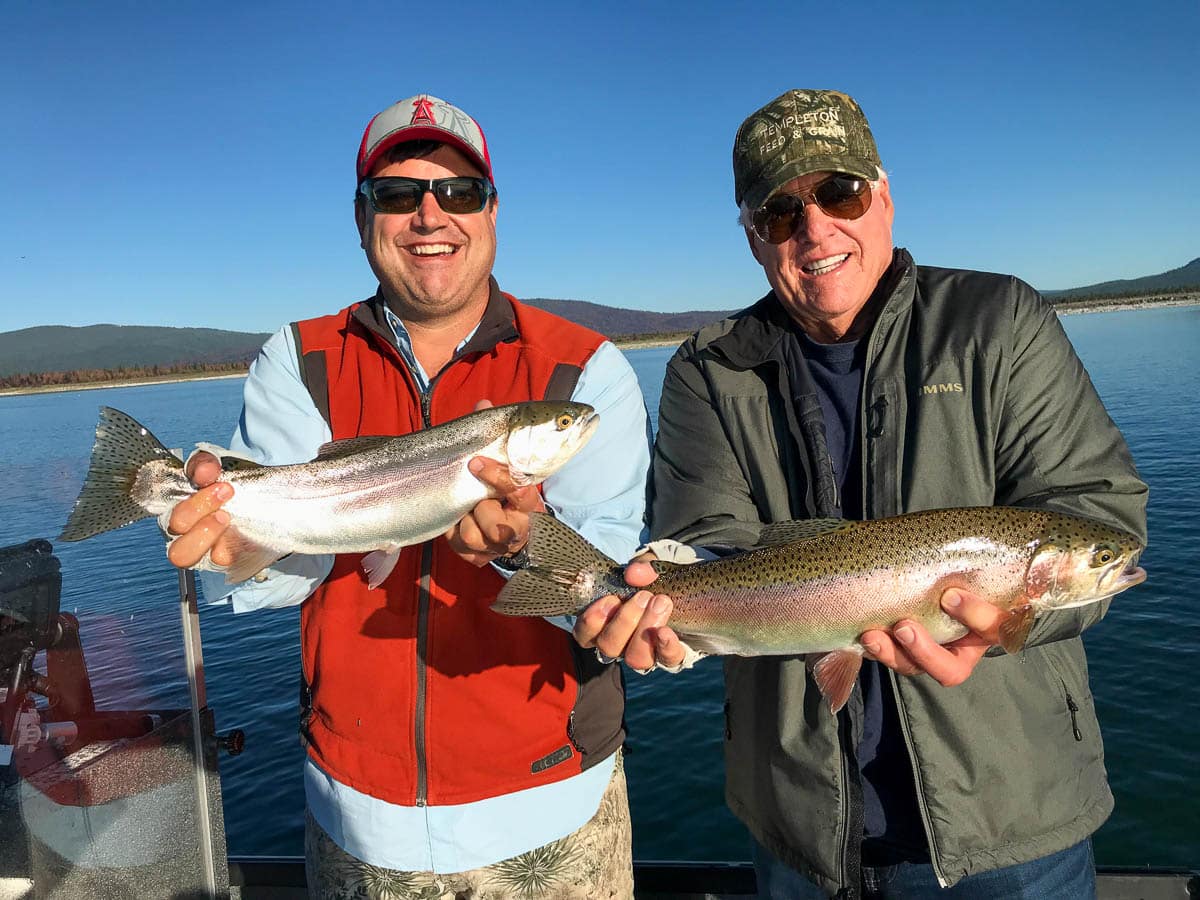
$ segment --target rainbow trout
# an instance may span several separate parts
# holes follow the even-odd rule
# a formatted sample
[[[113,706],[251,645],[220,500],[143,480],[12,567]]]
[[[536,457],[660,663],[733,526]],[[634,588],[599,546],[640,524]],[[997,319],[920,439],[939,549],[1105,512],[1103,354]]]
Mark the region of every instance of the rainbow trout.
[[[556,471],[589,440],[600,418],[589,405],[571,402],[533,401],[483,409],[435,427],[402,436],[353,438],[324,444],[313,462],[267,467],[236,457],[222,457],[223,479],[235,486],[234,496],[222,506],[232,516],[228,533],[237,543],[237,563],[225,573],[228,583],[243,581],[288,553],[366,553],[362,564],[370,586],[375,588],[390,573],[402,548],[441,535],[481,501],[494,494],[466,468],[471,457],[483,456],[508,465],[515,484],[537,484]],[[60,540],[80,540],[149,517],[164,514],[196,490],[184,475],[183,463],[133,418],[115,409],[102,407],[88,474]]]
[[[845,703],[857,677],[864,652],[858,636],[872,628],[887,629],[905,617],[921,623],[940,644],[966,635],[966,628],[941,610],[940,595],[952,586],[977,594],[1010,614],[1000,627],[1001,643],[1010,654],[1022,648],[1039,613],[1097,602],[1142,582],[1146,572],[1135,565],[1143,548],[1137,537],[1092,520],[1039,509],[984,507],[932,510],[861,523],[829,518],[767,525],[757,549],[694,565],[653,562],[660,575],[652,590],[671,596],[675,605],[669,623],[685,643],[707,653],[749,656],[806,654],[818,686],[835,713]],[[527,550],[531,566],[513,575],[492,607],[501,613],[545,616],[577,613],[594,600],[609,593],[626,598],[635,592],[623,580],[623,567],[590,546],[578,534],[546,515],[534,514]]]

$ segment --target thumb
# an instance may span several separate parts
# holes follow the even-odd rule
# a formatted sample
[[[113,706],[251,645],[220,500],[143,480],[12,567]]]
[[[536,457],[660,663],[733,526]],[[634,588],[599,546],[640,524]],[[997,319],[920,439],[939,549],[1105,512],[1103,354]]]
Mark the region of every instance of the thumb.
[[[634,587],[645,587],[657,579],[658,574],[647,561],[635,561],[628,564],[625,570],[625,579],[628,584]]]
[[[484,457],[474,457],[469,461],[468,468],[473,475],[490,488],[495,496],[506,496],[519,490],[519,486],[513,482],[508,466],[494,460]]]

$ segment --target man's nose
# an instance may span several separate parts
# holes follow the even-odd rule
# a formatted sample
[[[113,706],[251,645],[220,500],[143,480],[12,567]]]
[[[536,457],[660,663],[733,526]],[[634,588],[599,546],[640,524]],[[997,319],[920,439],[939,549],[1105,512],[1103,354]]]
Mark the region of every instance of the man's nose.
[[[426,191],[422,196],[417,209],[414,214],[413,225],[417,227],[431,229],[440,227],[446,223],[447,218],[438,203],[433,191]]]
[[[810,197],[804,204],[800,214],[800,220],[795,231],[795,236],[800,239],[815,243],[835,229],[836,218],[829,215],[816,204]]]

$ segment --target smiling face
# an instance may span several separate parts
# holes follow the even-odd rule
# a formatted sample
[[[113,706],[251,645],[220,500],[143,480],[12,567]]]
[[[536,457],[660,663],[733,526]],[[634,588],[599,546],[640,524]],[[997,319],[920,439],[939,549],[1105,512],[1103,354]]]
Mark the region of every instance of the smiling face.
[[[857,318],[891,262],[893,253],[892,230],[894,211],[886,178],[873,184],[871,207],[859,219],[850,220],[831,217],[812,202],[805,205],[801,222],[791,237],[779,245],[766,243],[747,230],[751,250],[781,303],[803,330],[816,341],[829,343],[861,336],[868,323]],[[801,193],[830,176],[828,172],[817,172],[794,179],[775,193]]]
[[[363,248],[390,307],[402,320],[420,322],[481,316],[490,292],[489,280],[495,259],[497,205],[495,199],[479,213],[452,215],[442,211],[432,193],[426,191],[416,212],[405,214],[376,213],[367,201],[356,203],[356,219]],[[455,148],[442,144],[428,156],[393,162],[383,158],[370,173],[373,177],[390,176],[431,179],[459,176],[486,177],[484,173]]]

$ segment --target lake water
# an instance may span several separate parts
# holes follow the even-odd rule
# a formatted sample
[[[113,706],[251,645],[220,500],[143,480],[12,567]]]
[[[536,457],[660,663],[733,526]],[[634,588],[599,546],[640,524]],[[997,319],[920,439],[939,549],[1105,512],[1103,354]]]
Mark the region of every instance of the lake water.
[[[1096,837],[1096,859],[1106,865],[1196,866],[1200,858],[1200,795],[1194,770],[1200,745],[1200,623],[1192,574],[1200,528],[1196,500],[1200,478],[1200,307],[1070,315],[1063,321],[1150,487],[1150,545],[1143,558],[1148,582],[1116,600],[1109,616],[1085,635],[1117,810]],[[209,703],[220,730],[241,727],[248,737],[243,755],[221,760],[229,851],[237,855],[302,853],[303,794],[299,776],[302,756],[296,730],[298,614],[292,609],[234,617],[227,607],[205,606],[201,612]],[[189,447],[197,440],[224,441],[240,408],[241,379],[235,379],[0,398],[0,546],[58,534],[81,484],[100,404],[117,407],[149,426],[167,445]],[[636,857],[643,859],[736,860],[749,857],[745,832],[723,805],[720,661],[708,660],[680,676],[629,677],[628,765]],[[64,570],[62,610],[77,613],[98,703],[107,708],[186,706],[174,572],[166,563],[154,524],[142,523],[76,544],[55,544]],[[672,348],[630,351],[652,418],[656,419],[662,372]]]

